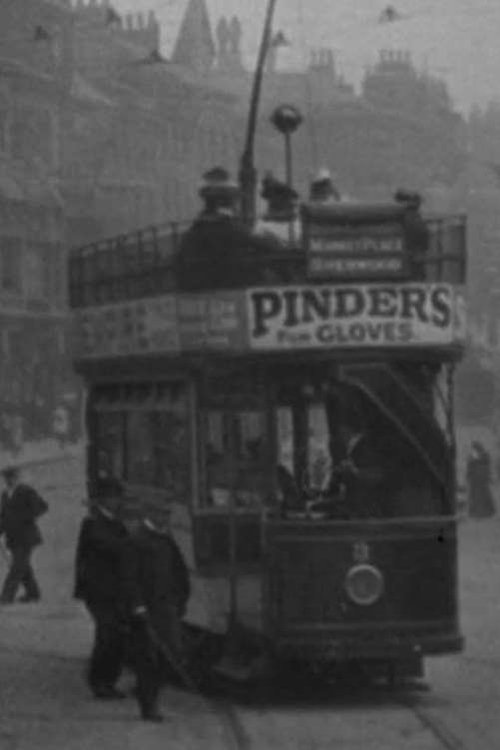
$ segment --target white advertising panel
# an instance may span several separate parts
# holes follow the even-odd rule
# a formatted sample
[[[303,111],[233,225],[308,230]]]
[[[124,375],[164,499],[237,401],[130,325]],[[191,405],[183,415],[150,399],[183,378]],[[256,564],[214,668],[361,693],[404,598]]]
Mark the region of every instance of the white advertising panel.
[[[261,288],[247,290],[247,308],[250,348],[254,350],[277,350],[315,348],[325,349],[349,347],[436,347],[462,343],[465,335],[465,315],[462,291],[448,284],[403,284],[299,285],[291,287]]]

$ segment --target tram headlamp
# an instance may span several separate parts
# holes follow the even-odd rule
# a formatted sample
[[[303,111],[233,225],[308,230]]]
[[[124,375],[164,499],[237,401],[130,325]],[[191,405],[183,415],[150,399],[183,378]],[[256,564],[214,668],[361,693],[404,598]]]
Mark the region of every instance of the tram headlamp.
[[[365,564],[353,566],[348,572],[345,579],[345,590],[350,599],[356,604],[362,606],[370,606],[377,602],[381,597],[384,590],[384,578],[381,572],[374,565]]]

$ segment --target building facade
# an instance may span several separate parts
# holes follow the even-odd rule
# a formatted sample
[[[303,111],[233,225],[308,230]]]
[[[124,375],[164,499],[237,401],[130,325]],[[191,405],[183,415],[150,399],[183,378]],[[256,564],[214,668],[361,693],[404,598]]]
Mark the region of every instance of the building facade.
[[[108,0],[20,0],[0,4],[2,34],[0,92],[0,339],[5,363],[0,376],[0,394],[3,434],[34,436],[51,433],[53,413],[62,404],[78,412],[79,393],[71,372],[65,301],[66,248],[163,221],[188,221],[198,208],[197,190],[201,173],[219,163],[236,175],[243,145],[252,76],[244,66],[241,50],[245,31],[237,17],[210,19],[205,0],[189,0],[170,60],[162,59],[161,31],[154,13],[120,17]],[[311,177],[319,167],[330,167],[342,191],[354,195],[387,195],[402,185],[424,190],[438,186],[448,190],[463,164],[463,125],[441,83],[416,71],[406,54],[383,52],[358,93],[344,80],[329,49],[313,50],[305,71],[280,71],[278,45],[271,48],[264,83],[256,145],[256,163],[261,175],[269,169],[281,177],[284,169],[283,144],[268,118],[277,105],[286,102],[298,105],[306,119],[294,139],[294,177],[301,194],[306,194]]]
[[[64,203],[60,187],[62,113],[69,83],[68,62],[70,47],[71,14],[65,4],[24,0],[19,3],[3,3],[0,7],[0,26],[2,30],[0,97],[0,338],[2,350],[2,367],[0,371],[0,442],[14,448],[19,447],[23,439],[36,439],[51,433],[55,409],[66,399],[70,410],[78,397],[68,363],[68,341],[66,305],[65,254],[66,237]]]

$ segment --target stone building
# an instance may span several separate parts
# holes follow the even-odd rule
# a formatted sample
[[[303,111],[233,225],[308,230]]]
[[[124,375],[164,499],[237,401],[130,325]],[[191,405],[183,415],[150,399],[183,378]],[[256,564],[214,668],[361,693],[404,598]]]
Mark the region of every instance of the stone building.
[[[158,222],[188,220],[197,206],[196,190],[200,174],[215,162],[228,159],[234,162],[240,114],[235,110],[231,94],[213,88],[203,73],[212,57],[212,41],[203,2],[190,2],[180,29],[171,61],[164,61],[160,53],[160,30],[154,14],[121,17],[114,13],[109,23],[110,4],[79,1],[74,9],[74,76],[67,111],[65,185],[68,192],[68,210],[72,215],[76,243]],[[198,45],[192,41],[202,39]]]
[[[66,393],[71,402],[74,395],[67,357],[64,200],[60,188],[62,115],[70,81],[69,72],[71,15],[65,3],[25,0],[21,2],[0,4],[0,25],[2,32],[0,102],[0,340],[3,364],[0,373],[0,443],[16,448],[24,437],[39,437],[50,432],[54,410]]]
[[[22,415],[26,434],[50,431],[51,414],[62,398],[75,392],[67,350],[65,299],[65,248],[154,223],[189,220],[198,207],[197,188],[201,173],[218,163],[235,173],[243,146],[252,76],[243,63],[242,48],[245,31],[237,17],[210,19],[205,0],[189,0],[169,62],[162,58],[160,25],[153,13],[121,17],[107,0],[18,0],[0,4],[0,22],[5,38],[0,55],[3,73],[0,88],[0,295],[2,302],[1,344],[6,363],[0,378],[1,412],[7,422]],[[312,174],[321,166],[332,168],[342,189],[353,194],[386,194],[402,183],[422,189],[436,184],[449,186],[461,166],[461,124],[441,83],[417,73],[406,55],[386,52],[366,77],[360,94],[340,75],[335,58],[329,49],[313,50],[305,71],[282,71],[279,65],[279,44],[272,46],[265,77],[256,145],[256,161],[260,174],[270,168],[279,176],[283,169],[283,144],[268,121],[274,107],[285,101],[300,106],[306,120],[294,139],[294,172],[298,188],[305,193]],[[424,164],[421,155],[424,151],[430,155]]]
[[[466,135],[465,123],[455,111],[444,82],[416,69],[407,51],[384,50],[372,68],[367,70],[359,94],[341,75],[333,52],[327,48],[312,50],[309,63],[303,71],[285,71],[279,64],[280,43],[271,47],[263,85],[256,149],[257,165],[283,172],[283,147],[270,125],[269,118],[274,108],[281,103],[296,104],[304,115],[304,124],[294,136],[294,171],[297,187],[304,193],[312,175],[321,167],[329,167],[346,193],[362,196],[386,196],[403,184],[429,193],[428,205],[433,208],[459,177],[465,167]],[[253,74],[243,66],[242,49],[245,30],[236,18],[223,17],[217,21],[192,24],[189,39],[191,48],[210,50],[201,74],[197,59],[183,54],[182,66],[206,85],[230,94],[238,107],[243,123],[247,112]],[[190,7],[197,7],[198,19],[207,15],[202,12],[203,0],[191,0]],[[244,136],[242,132],[234,151],[241,151]]]

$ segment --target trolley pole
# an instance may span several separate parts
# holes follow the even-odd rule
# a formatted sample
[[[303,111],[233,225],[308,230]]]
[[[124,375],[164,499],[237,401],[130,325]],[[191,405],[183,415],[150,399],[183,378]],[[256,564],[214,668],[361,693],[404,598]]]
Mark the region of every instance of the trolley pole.
[[[248,117],[245,144],[244,150],[240,160],[239,179],[241,191],[241,213],[243,221],[250,226],[254,223],[256,214],[256,199],[257,173],[254,162],[254,148],[256,127],[265,65],[271,42],[273,19],[277,0],[268,0],[266,14],[253,83]]]

